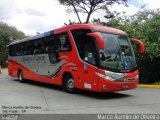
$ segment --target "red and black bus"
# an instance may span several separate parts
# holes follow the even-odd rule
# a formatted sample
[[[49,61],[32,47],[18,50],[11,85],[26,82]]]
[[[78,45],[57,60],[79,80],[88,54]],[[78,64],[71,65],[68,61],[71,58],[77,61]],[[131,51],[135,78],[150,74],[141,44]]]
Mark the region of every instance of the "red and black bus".
[[[8,71],[10,76],[14,77],[18,77],[21,82],[25,80],[31,80],[53,84],[58,85],[62,85],[65,91],[70,92],[75,92],[76,89],[80,89],[98,92],[104,92],[119,91],[133,89],[137,87],[139,78],[137,65],[131,42],[132,41],[140,45],[140,50],[143,54],[144,50],[144,44],[140,40],[134,39],[130,39],[126,33],[120,30],[113,28],[104,26],[85,24],[76,24],[57,29],[41,34],[11,43],[9,46],[8,65]]]

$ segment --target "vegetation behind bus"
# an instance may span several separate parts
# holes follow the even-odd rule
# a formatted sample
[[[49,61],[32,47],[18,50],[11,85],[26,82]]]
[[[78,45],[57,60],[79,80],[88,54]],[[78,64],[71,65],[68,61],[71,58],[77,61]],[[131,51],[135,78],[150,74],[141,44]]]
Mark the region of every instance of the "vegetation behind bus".
[[[7,60],[8,53],[7,49],[7,45],[12,41],[19,39],[25,38],[25,34],[22,32],[17,30],[15,27],[9,26],[6,24],[2,22],[0,22],[0,66],[5,67],[7,67],[7,62],[6,64]]]

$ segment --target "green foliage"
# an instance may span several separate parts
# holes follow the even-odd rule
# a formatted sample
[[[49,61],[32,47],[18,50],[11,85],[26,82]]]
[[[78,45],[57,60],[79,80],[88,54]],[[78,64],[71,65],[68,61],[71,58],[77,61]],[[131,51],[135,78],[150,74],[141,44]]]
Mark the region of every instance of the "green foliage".
[[[8,54],[7,51],[7,45],[12,41],[17,39],[21,39],[25,37],[25,34],[23,32],[19,31],[14,27],[8,26],[7,24],[0,22],[0,66],[5,67],[6,67],[7,55]]]
[[[155,82],[160,81],[160,11],[159,9],[157,10],[146,10],[140,11],[134,15],[132,16],[126,16],[124,12],[123,13],[119,13],[115,12],[112,13],[114,17],[109,19],[107,19],[107,22],[103,22],[99,20],[101,19],[95,19],[91,22],[94,24],[100,24],[109,26],[120,29],[128,33],[129,35],[129,37],[133,37],[139,39],[143,41],[145,45],[145,54],[143,55],[138,54],[139,49],[138,48],[138,47],[134,45],[135,50],[137,57],[139,65],[140,75],[140,82],[143,83],[151,83]]]

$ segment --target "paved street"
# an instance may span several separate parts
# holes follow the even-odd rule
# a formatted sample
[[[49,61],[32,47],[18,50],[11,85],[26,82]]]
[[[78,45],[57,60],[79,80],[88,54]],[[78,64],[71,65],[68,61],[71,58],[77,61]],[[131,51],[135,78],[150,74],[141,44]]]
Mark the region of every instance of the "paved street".
[[[1,75],[0,76],[0,110],[1,114],[3,109],[4,110],[3,106],[27,107],[25,106],[31,107],[24,112],[28,113],[80,113],[160,113],[160,89],[138,88],[137,89],[114,93],[98,94],[90,92],[81,91],[77,94],[69,94],[62,91],[60,87],[52,85],[45,84],[34,82],[21,83],[16,79],[11,78],[7,74],[7,70],[3,70],[3,74]],[[10,108],[5,108],[8,109]]]

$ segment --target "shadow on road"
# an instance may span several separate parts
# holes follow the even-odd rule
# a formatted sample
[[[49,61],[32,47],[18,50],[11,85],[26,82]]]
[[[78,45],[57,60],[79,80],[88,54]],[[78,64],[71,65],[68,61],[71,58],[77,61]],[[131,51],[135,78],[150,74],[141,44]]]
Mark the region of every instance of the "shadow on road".
[[[80,90],[78,90],[76,94],[72,94],[75,95],[81,96],[97,99],[103,99],[101,100],[105,99],[103,100],[110,99],[118,99],[127,97],[131,97],[131,95],[118,92],[101,93],[94,92],[81,90]],[[62,91],[62,87],[57,85],[50,84],[34,81],[26,80],[25,83],[21,83],[24,84],[34,85],[37,86],[42,87],[53,90],[53,91],[55,90],[59,92],[65,92],[63,91]],[[15,79],[13,79],[14,81],[19,82],[19,80]],[[69,92],[68,94],[70,94]]]
[[[21,84],[28,84],[34,86],[32,85],[37,86],[44,88],[42,87],[49,89],[60,91],[62,90],[62,87],[60,86],[51,84],[40,82],[28,80],[25,80],[25,82]],[[13,79],[14,81],[19,82],[19,80],[17,79]]]
[[[92,98],[105,100],[108,99],[118,99],[128,97],[132,96],[130,95],[118,92],[114,92],[102,93],[93,92],[87,91],[79,91],[80,95],[81,95]]]

